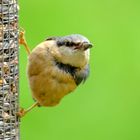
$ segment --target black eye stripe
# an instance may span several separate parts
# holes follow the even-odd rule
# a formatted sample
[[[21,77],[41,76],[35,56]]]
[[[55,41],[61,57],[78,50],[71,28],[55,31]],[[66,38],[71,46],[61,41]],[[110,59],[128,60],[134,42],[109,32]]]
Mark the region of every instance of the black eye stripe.
[[[76,46],[76,43],[68,41],[57,41],[57,44],[60,48],[60,46],[64,46],[64,45],[68,47]]]
[[[68,42],[70,41],[66,42],[66,44],[65,45],[69,47],[75,46],[74,45],[74,43],[72,42]]]
[[[61,41],[57,41],[58,48],[59,47],[65,45],[65,43]]]
[[[87,42],[74,42],[66,40],[62,41],[57,41],[58,48],[59,47],[63,46],[70,47],[77,46],[75,47],[80,46],[81,46],[85,43],[89,43]]]

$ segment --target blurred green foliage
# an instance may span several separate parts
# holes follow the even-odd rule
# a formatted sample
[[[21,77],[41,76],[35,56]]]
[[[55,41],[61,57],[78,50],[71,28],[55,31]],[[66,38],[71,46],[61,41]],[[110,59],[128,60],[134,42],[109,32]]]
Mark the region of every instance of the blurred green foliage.
[[[73,0],[69,1],[63,0],[54,1],[50,0],[42,0],[38,1],[32,0],[19,0],[20,10],[20,26],[26,30],[26,38],[30,48],[34,48],[39,43],[49,36],[62,35],[66,35],[74,33],[79,33],[84,35],[89,38],[95,47],[91,51],[91,57],[90,61],[91,71],[90,76],[84,85],[80,85],[73,93],[65,97],[58,106],[51,108],[40,107],[35,109],[24,118],[21,121],[21,140],[140,140],[140,80],[140,5],[140,1],[136,0]],[[27,55],[22,45],[20,48],[20,100],[21,106],[26,108],[30,106],[33,102],[27,79],[26,73]]]

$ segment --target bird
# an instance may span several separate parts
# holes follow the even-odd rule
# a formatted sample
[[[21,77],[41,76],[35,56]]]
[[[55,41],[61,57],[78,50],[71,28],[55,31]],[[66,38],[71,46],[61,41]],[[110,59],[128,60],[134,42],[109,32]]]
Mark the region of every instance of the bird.
[[[20,31],[19,43],[24,46],[27,51],[28,55],[27,75],[32,96],[35,101],[35,103],[30,107],[26,110],[22,108],[20,110],[17,114],[20,117],[22,117],[36,106],[52,107],[58,105],[64,96],[65,96],[73,92],[80,84],[85,82],[89,75],[90,70],[89,65],[90,54],[90,50],[93,46],[93,45],[85,36],[78,34],[74,34],[63,36],[59,36],[49,37],[39,44],[31,51],[30,50],[25,39],[24,34],[26,32]]]

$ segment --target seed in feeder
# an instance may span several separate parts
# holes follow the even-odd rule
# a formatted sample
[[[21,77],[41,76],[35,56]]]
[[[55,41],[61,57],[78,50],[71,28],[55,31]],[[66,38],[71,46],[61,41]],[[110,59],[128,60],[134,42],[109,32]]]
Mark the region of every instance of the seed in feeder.
[[[7,120],[11,118],[9,114],[5,112],[3,112],[2,116],[4,120]]]
[[[4,78],[0,78],[0,85],[7,84],[6,80]]]
[[[4,72],[5,74],[9,74],[9,67],[7,63],[6,62],[2,63],[5,64],[3,66]]]
[[[4,80],[0,79],[0,85],[3,85],[3,81]]]
[[[0,121],[0,127],[3,127],[4,123],[3,121]]]
[[[11,92],[15,93],[17,91],[16,88],[15,83],[12,83],[11,86]]]

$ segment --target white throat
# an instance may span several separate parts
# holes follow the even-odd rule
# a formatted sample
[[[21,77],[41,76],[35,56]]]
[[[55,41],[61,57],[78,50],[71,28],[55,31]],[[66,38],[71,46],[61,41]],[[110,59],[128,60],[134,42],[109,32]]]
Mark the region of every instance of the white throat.
[[[59,48],[59,51],[61,55],[60,61],[65,64],[69,64],[76,67],[84,67],[87,63],[88,65],[89,59],[90,51],[88,48],[86,51],[80,50],[75,50],[71,48],[63,46]]]

